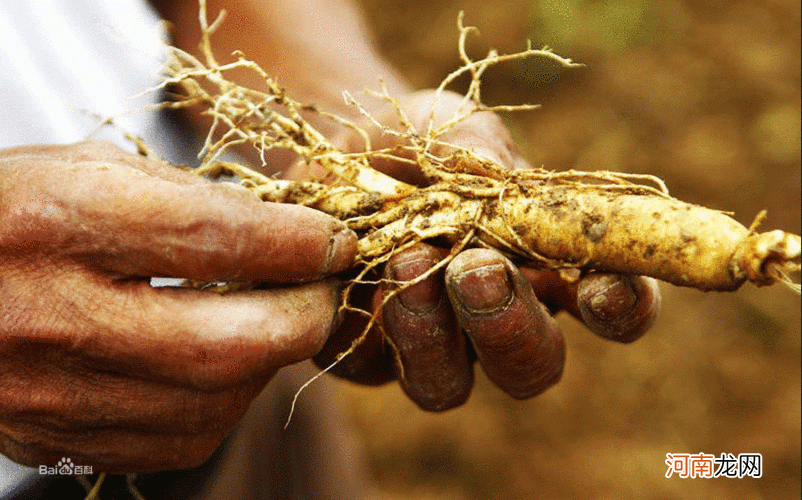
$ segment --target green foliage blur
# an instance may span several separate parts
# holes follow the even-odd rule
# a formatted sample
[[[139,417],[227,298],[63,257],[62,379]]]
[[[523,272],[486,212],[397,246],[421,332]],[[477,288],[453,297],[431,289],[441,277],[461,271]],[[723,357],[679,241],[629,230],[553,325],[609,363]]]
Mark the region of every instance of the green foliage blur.
[[[559,51],[568,53],[578,44],[584,43],[603,47],[608,51],[622,51],[636,45],[648,44],[655,36],[658,24],[653,8],[654,2],[650,0],[615,0],[601,1],[579,0],[544,0],[533,4],[534,28],[530,38],[537,43],[542,40]]]

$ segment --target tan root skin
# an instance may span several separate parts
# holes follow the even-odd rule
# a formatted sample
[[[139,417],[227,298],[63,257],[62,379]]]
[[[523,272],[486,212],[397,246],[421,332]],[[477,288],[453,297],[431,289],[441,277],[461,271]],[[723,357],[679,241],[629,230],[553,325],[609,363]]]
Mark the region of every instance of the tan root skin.
[[[541,169],[509,171],[471,152],[452,145],[448,157],[438,157],[431,152],[443,144],[438,138],[473,113],[484,110],[502,111],[532,109],[534,105],[487,107],[480,102],[481,77],[487,67],[506,61],[534,57],[565,68],[580,66],[543,48],[503,56],[491,51],[484,59],[471,60],[465,52],[465,39],[472,29],[460,23],[459,50],[464,65],[446,78],[436,92],[431,117],[438,97],[455,78],[468,73],[472,82],[464,100],[464,108],[450,120],[422,131],[414,128],[395,99],[384,91],[371,94],[394,105],[403,128],[394,130],[378,122],[346,95],[382,132],[402,138],[406,145],[392,150],[372,150],[367,133],[346,120],[319,113],[353,128],[365,138],[365,152],[353,153],[339,151],[301,116],[312,108],[292,101],[269,75],[239,54],[235,63],[220,65],[212,55],[209,38],[220,18],[209,26],[202,8],[204,62],[172,47],[172,60],[167,68],[165,84],[183,89],[179,101],[164,104],[173,107],[200,105],[215,119],[203,152],[203,164],[197,173],[211,177],[234,175],[264,201],[301,204],[315,208],[343,220],[360,235],[359,250],[361,272],[354,282],[358,282],[395,252],[423,240],[448,241],[456,251],[468,246],[491,246],[527,265],[547,269],[575,268],[655,277],[674,284],[708,290],[734,291],[747,280],[761,286],[781,281],[799,290],[788,275],[799,271],[800,236],[777,231],[759,234],[754,231],[763,214],[748,229],[723,212],[689,204],[670,197],[662,181],[652,176],[604,172],[552,172]],[[237,144],[250,144],[261,150],[287,148],[328,170],[336,182],[296,182],[269,178],[243,166],[219,161],[222,151]],[[431,184],[420,189],[389,177],[369,167],[372,158],[395,156],[400,152],[417,164]],[[228,69],[246,67],[260,74],[266,86],[262,91],[244,88],[223,77]]]

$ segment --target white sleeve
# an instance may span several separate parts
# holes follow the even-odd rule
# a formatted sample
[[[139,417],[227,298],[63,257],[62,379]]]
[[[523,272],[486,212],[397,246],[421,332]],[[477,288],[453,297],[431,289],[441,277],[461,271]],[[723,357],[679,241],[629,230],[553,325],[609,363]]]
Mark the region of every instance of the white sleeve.
[[[163,22],[144,0],[27,0],[0,3],[0,93],[0,148],[35,143],[69,143],[84,139],[95,132],[100,122],[97,117],[115,117],[115,121],[126,129],[140,136],[146,135],[157,113],[134,111],[156,101],[160,96],[153,94],[135,99],[131,98],[156,84],[166,37]],[[120,134],[104,129],[93,136],[121,143]]]

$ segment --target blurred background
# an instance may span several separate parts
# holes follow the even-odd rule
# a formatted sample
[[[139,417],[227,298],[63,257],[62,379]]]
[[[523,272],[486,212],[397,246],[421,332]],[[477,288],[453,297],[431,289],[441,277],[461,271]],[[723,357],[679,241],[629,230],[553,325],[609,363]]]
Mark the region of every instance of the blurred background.
[[[369,461],[369,471],[377,486],[374,499],[655,499],[695,498],[800,499],[800,297],[782,286],[760,289],[748,285],[735,294],[709,293],[663,285],[663,312],[652,331],[633,345],[620,346],[596,338],[572,318],[560,315],[569,350],[563,381],[535,400],[515,402],[488,383],[477,367],[477,386],[466,406],[441,414],[421,413],[394,384],[377,389],[337,383]],[[763,227],[800,233],[800,3],[788,0],[714,2],[631,0],[458,1],[362,0],[383,53],[418,87],[432,87],[458,66],[456,20],[460,9],[481,34],[468,45],[475,58],[494,48],[507,53],[523,49],[527,38],[588,66],[558,74],[535,63],[510,64],[487,72],[484,97],[488,104],[542,103],[541,110],[507,117],[522,152],[532,164],[552,169],[601,169],[654,174],[664,179],[674,197],[728,211],[747,226],[763,207],[769,211]],[[762,453],[763,478],[666,479],[666,453]]]

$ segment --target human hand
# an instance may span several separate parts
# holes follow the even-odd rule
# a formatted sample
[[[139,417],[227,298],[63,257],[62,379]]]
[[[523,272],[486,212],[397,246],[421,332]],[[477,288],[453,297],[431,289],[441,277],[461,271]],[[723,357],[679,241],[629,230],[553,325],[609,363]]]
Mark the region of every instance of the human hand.
[[[660,296],[655,280],[649,278],[593,273],[571,283],[556,273],[518,267],[495,250],[473,249],[461,252],[441,271],[402,292],[384,305],[382,327],[393,349],[386,346],[378,332],[372,332],[351,356],[342,359],[332,372],[361,382],[375,384],[397,377],[406,394],[423,409],[438,411],[461,405],[468,398],[473,382],[472,361],[477,358],[488,376],[497,386],[515,398],[524,399],[537,395],[558,381],[562,372],[565,354],[563,337],[552,315],[563,309],[580,319],[594,332],[608,339],[626,343],[638,338],[651,326],[659,310]],[[528,168],[499,117],[488,111],[473,115],[440,138],[444,142],[466,148],[507,168]],[[401,282],[414,279],[429,270],[449,253],[424,243],[391,257],[384,269],[384,278]],[[315,358],[320,366],[328,366],[362,331],[366,322],[354,319],[344,323]],[[402,103],[412,123],[422,129],[429,118],[432,91],[415,94]],[[410,169],[407,162],[382,162],[381,169],[402,180],[420,184],[426,182],[420,172]],[[439,123],[449,119],[463,101],[460,95],[444,93],[433,118]],[[387,284],[370,299],[356,298],[357,305],[364,308],[376,307],[392,288]]]
[[[67,146],[32,146],[0,151],[0,453],[26,465],[53,464],[64,455],[97,471],[126,472],[193,467],[207,459],[247,409],[251,401],[280,367],[311,357],[321,347],[330,332],[338,299],[337,283],[322,278],[350,267],[356,250],[354,234],[329,216],[304,207],[265,204],[239,186],[219,184],[99,142],[85,142]],[[279,283],[285,286],[223,295],[189,288],[155,288],[150,285],[151,276],[176,277],[213,282],[242,280]]]

